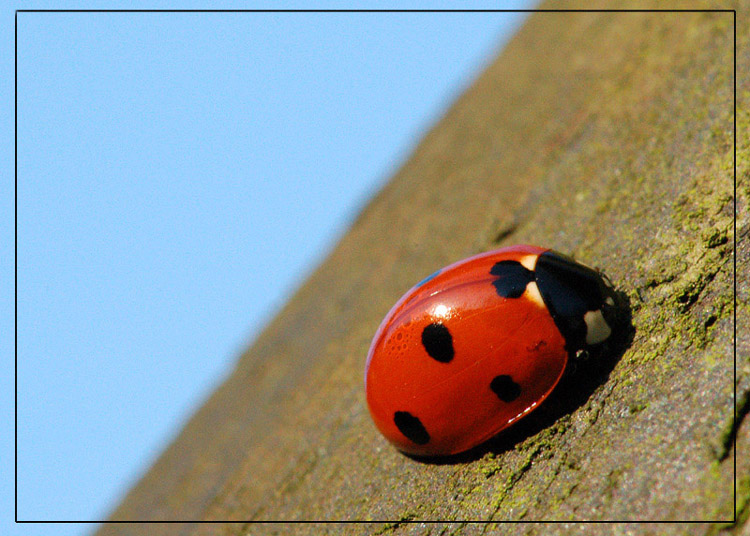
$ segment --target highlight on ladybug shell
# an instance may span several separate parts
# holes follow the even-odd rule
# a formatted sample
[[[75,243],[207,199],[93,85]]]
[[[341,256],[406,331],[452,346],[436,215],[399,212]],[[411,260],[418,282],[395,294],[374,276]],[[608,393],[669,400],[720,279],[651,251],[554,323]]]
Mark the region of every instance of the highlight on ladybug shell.
[[[454,455],[480,445],[536,408],[551,393],[561,378],[572,355],[605,345],[617,332],[622,308],[615,290],[599,272],[550,249],[528,245],[518,245],[476,255],[441,269],[416,284],[393,307],[377,329],[368,354],[365,375],[366,398],[373,421],[382,434],[402,452],[420,456]]]

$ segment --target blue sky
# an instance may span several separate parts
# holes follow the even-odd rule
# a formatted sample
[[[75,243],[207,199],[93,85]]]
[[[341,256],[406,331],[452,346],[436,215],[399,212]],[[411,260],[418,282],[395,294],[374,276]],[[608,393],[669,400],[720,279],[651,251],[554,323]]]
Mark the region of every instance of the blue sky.
[[[423,134],[465,88],[523,20],[524,14],[80,14],[20,13],[18,23],[18,519],[95,519],[104,517],[232,367],[239,354],[343,234],[355,215],[408,155]],[[13,525],[13,337],[0,339],[4,369],[0,379],[0,482],[0,532],[7,534],[86,534],[93,525]],[[2,11],[4,25],[1,88],[7,105],[0,110],[2,128],[2,257],[13,259],[13,10]],[[2,333],[13,334],[13,263],[2,263]],[[92,3],[26,3],[20,8],[167,8],[175,5]],[[180,8],[207,8],[207,3],[181,3]],[[267,7],[228,2],[222,8]],[[329,2],[312,7],[340,8],[351,5]],[[432,2],[429,7],[452,7],[446,2]],[[488,1],[463,7],[492,7]],[[530,7],[529,1],[505,6]]]

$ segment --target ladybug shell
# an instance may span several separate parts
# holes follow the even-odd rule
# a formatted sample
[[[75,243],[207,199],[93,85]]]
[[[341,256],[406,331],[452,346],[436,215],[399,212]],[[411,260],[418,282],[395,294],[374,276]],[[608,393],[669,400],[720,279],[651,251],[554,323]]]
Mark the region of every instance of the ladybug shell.
[[[589,342],[585,333],[589,320],[565,323],[566,308],[580,309],[577,314],[596,307],[582,302],[576,286],[599,289],[594,296],[583,296],[583,301],[600,302],[613,294],[598,273],[565,257],[540,247],[523,245],[481,254],[450,265],[422,281],[403,296],[383,320],[370,347],[365,372],[366,397],[373,420],[382,434],[400,450],[415,455],[448,455],[464,451],[482,443],[534,409],[551,393],[563,374],[571,351]],[[547,277],[536,268],[538,259],[546,253],[544,267],[555,277]],[[601,328],[597,339],[609,336],[607,323]],[[556,304],[555,320],[546,302]],[[575,278],[580,276],[594,284],[582,285]]]

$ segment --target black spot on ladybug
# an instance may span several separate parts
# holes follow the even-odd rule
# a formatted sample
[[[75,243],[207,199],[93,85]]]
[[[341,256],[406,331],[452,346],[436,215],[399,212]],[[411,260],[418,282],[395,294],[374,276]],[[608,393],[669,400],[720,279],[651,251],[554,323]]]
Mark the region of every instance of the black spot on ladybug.
[[[419,419],[407,412],[397,411],[394,415],[394,423],[404,436],[413,442],[420,445],[427,444],[430,440],[430,436]]]
[[[515,383],[509,375],[498,375],[491,381],[490,386],[491,390],[498,396],[498,398],[504,402],[511,402],[519,397],[521,393],[521,388],[519,384]]]
[[[490,271],[491,275],[497,276],[497,279],[492,282],[498,295],[505,298],[519,298],[524,292],[528,283],[534,281],[534,273],[526,268],[517,261],[508,260],[496,262]]]
[[[450,362],[454,356],[454,350],[452,341],[452,337],[449,330],[441,323],[431,323],[424,328],[422,332],[422,343],[429,356],[438,361],[444,363]]]

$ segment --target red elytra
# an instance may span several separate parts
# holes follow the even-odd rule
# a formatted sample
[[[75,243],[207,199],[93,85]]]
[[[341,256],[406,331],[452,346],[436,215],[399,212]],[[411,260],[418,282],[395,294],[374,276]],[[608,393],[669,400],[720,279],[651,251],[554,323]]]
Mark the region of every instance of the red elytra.
[[[442,269],[410,289],[391,309],[376,332],[367,357],[365,380],[367,402],[374,422],[383,435],[399,449],[407,453],[424,456],[456,454],[479,445],[536,408],[552,392],[562,376],[572,351],[598,344],[610,337],[616,295],[599,273],[553,251],[535,246],[519,245],[473,256]]]

